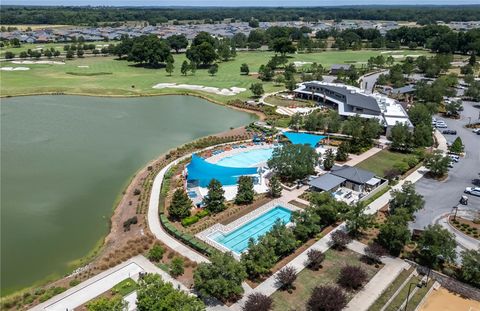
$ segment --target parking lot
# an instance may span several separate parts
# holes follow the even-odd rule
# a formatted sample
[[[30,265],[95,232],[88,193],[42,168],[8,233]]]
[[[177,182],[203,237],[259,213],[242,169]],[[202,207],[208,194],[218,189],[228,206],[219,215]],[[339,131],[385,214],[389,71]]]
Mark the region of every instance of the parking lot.
[[[424,208],[416,214],[416,220],[409,225],[413,229],[422,229],[436,220],[440,215],[452,211],[452,207],[457,206],[465,188],[473,186],[471,181],[476,178],[480,178],[480,135],[473,134],[472,130],[463,127],[470,122],[477,122],[479,117],[480,109],[473,106],[479,103],[465,102],[463,103],[464,109],[461,114],[461,118],[456,120],[436,116],[437,120],[444,120],[450,130],[457,130],[457,135],[444,135],[448,142],[452,143],[456,137],[460,136],[465,146],[465,157],[461,157],[458,163],[455,163],[449,172],[448,178],[443,181],[438,181],[424,177],[416,183],[416,188],[419,193],[423,195],[426,202]],[[467,195],[469,199],[468,206],[460,205],[460,209],[467,209],[480,211],[480,198],[472,195]]]

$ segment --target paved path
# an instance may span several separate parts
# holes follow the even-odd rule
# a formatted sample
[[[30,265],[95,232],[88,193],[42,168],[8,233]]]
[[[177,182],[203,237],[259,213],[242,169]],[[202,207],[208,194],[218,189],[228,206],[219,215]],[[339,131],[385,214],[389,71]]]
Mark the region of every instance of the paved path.
[[[448,222],[448,217],[451,213],[448,213],[436,218],[433,222],[440,225],[447,230],[455,235],[455,239],[459,247],[463,250],[480,250],[480,241],[466,235],[450,225]]]
[[[198,263],[201,262],[208,262],[207,258],[189,248],[171,236],[165,231],[160,222],[158,209],[159,205],[161,187],[165,173],[173,166],[190,156],[190,154],[180,158],[170,163],[158,173],[154,180],[150,196],[148,212],[148,225],[151,231],[155,236],[159,240],[166,244],[169,247],[190,260]]]
[[[363,161],[367,159],[377,153],[381,151],[383,149],[374,147],[363,153],[359,155],[351,154],[349,156],[350,160],[348,160],[345,164],[345,165],[354,166]]]
[[[428,170],[422,166],[408,176],[404,179],[400,181],[397,185],[393,186],[392,189],[381,196],[376,200],[367,206],[366,213],[369,214],[374,214],[388,203],[392,198],[391,194],[392,190],[400,190],[404,183],[408,181],[414,183],[421,179]]]
[[[382,257],[382,261],[385,265],[354,297],[348,304],[344,311],[363,311],[368,309],[381,295],[403,270],[407,269],[411,266],[404,261],[398,258],[386,257]],[[356,241],[354,241],[346,247],[358,253],[363,254],[366,245]]]
[[[36,311],[44,310],[48,311],[71,310],[93,299],[99,295],[109,290],[117,284],[128,278],[137,279],[140,272],[155,273],[160,275],[166,281],[172,283],[174,287],[185,291],[189,291],[184,285],[174,279],[165,272],[157,267],[142,255],[138,255],[87,280],[50,299],[45,302],[30,309]]]

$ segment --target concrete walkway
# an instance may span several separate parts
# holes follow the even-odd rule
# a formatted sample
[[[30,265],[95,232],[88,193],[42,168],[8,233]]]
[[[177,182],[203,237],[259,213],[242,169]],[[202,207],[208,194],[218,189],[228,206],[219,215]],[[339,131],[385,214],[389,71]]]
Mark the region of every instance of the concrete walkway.
[[[159,213],[158,209],[159,205],[161,187],[165,173],[173,166],[190,156],[190,154],[180,158],[170,163],[158,173],[154,180],[150,196],[147,219],[149,228],[156,238],[164,243],[169,247],[190,260],[198,263],[203,262],[208,262],[207,258],[189,248],[171,236],[165,231],[160,222]]]
[[[435,129],[434,135],[437,141],[438,145],[437,150],[441,150],[443,153],[447,153],[448,151],[447,141],[445,137],[440,132],[438,129]]]
[[[448,222],[448,218],[452,213],[447,213],[442,215],[434,220],[433,223],[441,225],[445,229],[454,234],[457,243],[462,249],[467,250],[480,250],[480,241],[475,239],[472,237],[468,236],[450,225]]]
[[[174,287],[185,291],[189,291],[184,285],[174,279],[165,272],[157,267],[142,255],[138,255],[89,279],[46,301],[30,309],[36,311],[44,310],[48,311],[71,310],[91,300],[109,290],[117,284],[128,278],[137,280],[140,272],[155,273],[160,275],[164,281],[172,283]],[[132,298],[127,296],[130,303]]]
[[[407,269],[411,266],[404,261],[398,258],[386,257],[382,257],[382,261],[385,265],[353,298],[348,304],[344,311],[365,311],[376,301],[387,288],[398,276],[403,270]],[[366,245],[357,241],[353,241],[346,247],[358,253],[363,254]]]
[[[391,194],[392,190],[400,190],[404,183],[408,181],[414,183],[421,179],[428,170],[422,166],[408,176],[404,179],[400,181],[397,185],[393,186],[392,189],[381,196],[376,200],[367,206],[366,213],[369,214],[374,214],[388,203],[392,198]]]

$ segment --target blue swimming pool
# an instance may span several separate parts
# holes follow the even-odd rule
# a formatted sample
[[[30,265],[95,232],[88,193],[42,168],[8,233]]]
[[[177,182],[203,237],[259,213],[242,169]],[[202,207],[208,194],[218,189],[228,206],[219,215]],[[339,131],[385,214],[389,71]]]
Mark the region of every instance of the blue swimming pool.
[[[239,254],[247,249],[250,238],[256,239],[269,231],[277,220],[280,220],[285,223],[290,223],[292,211],[280,206],[276,206],[276,207],[243,225],[237,229],[225,235],[220,232],[216,232],[209,236],[210,238],[236,253]]]
[[[220,159],[216,164],[223,166],[232,167],[249,167],[257,165],[266,161],[271,158],[274,148],[266,148],[264,149],[256,149],[243,152],[227,157]]]

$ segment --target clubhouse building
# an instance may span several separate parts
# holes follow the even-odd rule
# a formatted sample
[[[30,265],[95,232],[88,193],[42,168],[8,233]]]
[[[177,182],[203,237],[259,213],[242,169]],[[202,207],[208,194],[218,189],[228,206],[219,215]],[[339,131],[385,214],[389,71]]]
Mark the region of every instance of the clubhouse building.
[[[345,117],[358,115],[364,118],[374,118],[378,119],[380,123],[384,125],[388,136],[392,127],[397,123],[405,123],[409,128],[413,129],[413,125],[409,119],[407,113],[398,101],[378,93],[370,94],[359,88],[347,85],[335,83],[330,83],[319,81],[310,81],[299,84],[298,88],[294,90],[296,96],[300,98],[317,100],[320,103],[337,109],[339,114]]]

